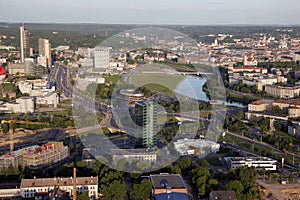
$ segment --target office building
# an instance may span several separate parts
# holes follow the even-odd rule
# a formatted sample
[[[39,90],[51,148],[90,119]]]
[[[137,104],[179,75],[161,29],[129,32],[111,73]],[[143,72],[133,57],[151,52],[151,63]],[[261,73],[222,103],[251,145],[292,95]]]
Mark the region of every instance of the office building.
[[[156,147],[157,143],[156,135],[157,133],[157,102],[152,100],[153,101],[147,101],[137,102],[135,105],[135,110],[136,124],[140,127],[137,127],[136,132],[136,136],[135,138],[137,147],[149,148],[153,148]]]
[[[262,170],[263,168],[266,170],[272,171],[276,171],[277,167],[277,161],[267,157],[226,157],[224,159],[230,169],[239,169],[245,166],[248,167],[254,167],[258,170]]]
[[[25,57],[29,57],[29,51],[30,47],[29,40],[29,31],[25,29],[24,25],[23,23],[20,27],[20,60],[22,64],[25,60]]]
[[[101,72],[105,72],[106,70],[109,66],[109,60],[110,52],[110,48],[106,47],[96,47],[94,50],[94,68],[98,69]]]
[[[52,62],[51,55],[51,44],[48,39],[44,39],[40,38],[38,41],[38,45],[39,55],[40,56],[38,60],[38,64],[46,67],[50,67]]]

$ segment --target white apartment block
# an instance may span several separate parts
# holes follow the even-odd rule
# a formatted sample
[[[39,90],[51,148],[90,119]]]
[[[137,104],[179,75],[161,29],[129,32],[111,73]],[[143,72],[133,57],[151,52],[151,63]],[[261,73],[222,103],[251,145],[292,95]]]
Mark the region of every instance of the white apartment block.
[[[110,49],[109,47],[96,47],[94,51],[94,67],[103,71],[104,71],[109,67]]]
[[[3,104],[0,108],[0,110],[9,113],[33,113],[35,110],[35,105],[34,98],[30,97],[21,97],[15,100],[17,101],[13,103],[7,103]]]

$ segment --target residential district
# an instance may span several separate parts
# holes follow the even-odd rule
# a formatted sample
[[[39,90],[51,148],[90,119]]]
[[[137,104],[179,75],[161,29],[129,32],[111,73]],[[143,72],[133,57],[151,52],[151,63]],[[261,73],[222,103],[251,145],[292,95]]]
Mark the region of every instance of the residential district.
[[[266,30],[255,29],[243,34],[226,33],[218,29],[213,33],[199,34],[196,38],[185,40],[184,35],[176,31],[168,38],[149,34],[150,28],[144,34],[138,30],[125,30],[112,38],[115,43],[98,43],[108,39],[110,29],[102,36],[83,34],[72,40],[72,35],[79,34],[43,30],[39,31],[27,29],[24,23],[18,27],[0,27],[0,117],[1,121],[0,150],[0,199],[134,199],[138,200],[147,199],[163,200],[176,199],[233,199],[300,199],[299,175],[300,171],[300,46],[299,28],[270,27]],[[224,91],[224,102],[213,98],[212,91],[209,87],[209,72],[217,68]],[[224,119],[214,127],[216,137],[211,137],[210,125],[215,123],[213,115],[224,112]],[[152,45],[134,49],[130,45],[127,50],[122,44],[148,44],[149,39]],[[192,101],[199,111],[182,112]],[[134,125],[129,125],[128,118],[121,117],[128,110]],[[168,80],[167,88],[159,85],[156,80]],[[210,67],[200,71],[195,66],[204,63]],[[114,148],[105,146],[107,139],[114,144]],[[121,81],[122,87],[117,91],[113,91]],[[208,56],[202,59],[199,49]],[[177,95],[184,95],[184,104]],[[90,43],[78,42],[86,38]],[[103,150],[112,153],[102,155]],[[138,85],[135,90],[129,85]],[[178,156],[173,161],[171,155]],[[186,83],[193,86],[183,87]],[[127,103],[124,108],[121,102]]]

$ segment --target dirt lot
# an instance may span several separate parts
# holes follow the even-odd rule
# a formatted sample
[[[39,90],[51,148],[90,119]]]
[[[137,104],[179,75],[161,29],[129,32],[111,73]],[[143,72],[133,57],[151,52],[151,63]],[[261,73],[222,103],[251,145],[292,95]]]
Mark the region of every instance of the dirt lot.
[[[257,181],[258,184],[264,188],[265,188],[265,193],[266,195],[264,199],[269,200],[300,200],[300,184],[289,184],[285,185],[277,184],[266,184],[265,182],[261,181]]]

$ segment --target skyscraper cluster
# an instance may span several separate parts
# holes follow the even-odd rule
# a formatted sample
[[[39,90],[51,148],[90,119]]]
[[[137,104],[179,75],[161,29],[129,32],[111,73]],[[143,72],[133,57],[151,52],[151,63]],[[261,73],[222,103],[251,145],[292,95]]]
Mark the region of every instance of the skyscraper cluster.
[[[28,30],[26,29],[25,28],[23,23],[20,27],[20,62],[23,63],[26,61],[26,58],[31,58],[31,61],[34,55],[33,54],[33,50],[34,49],[30,48],[30,34]],[[52,62],[51,55],[51,44],[49,40],[47,39],[40,38],[38,41],[38,51],[39,53],[36,61],[38,65],[41,65],[46,67],[50,67]]]

